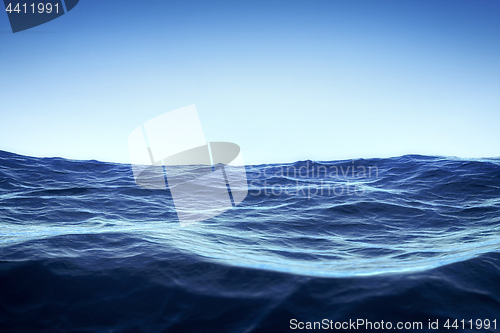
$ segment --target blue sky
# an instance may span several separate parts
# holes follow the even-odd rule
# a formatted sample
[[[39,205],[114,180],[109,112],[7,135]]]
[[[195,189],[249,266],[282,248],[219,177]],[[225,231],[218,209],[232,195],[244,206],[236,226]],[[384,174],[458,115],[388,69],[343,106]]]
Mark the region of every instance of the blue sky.
[[[60,156],[68,158],[128,162],[127,137],[135,127],[159,114],[195,103],[208,141],[234,141],[241,146],[246,164],[293,161],[302,159],[325,160],[395,156],[410,153],[467,157],[500,156],[500,2],[495,0],[413,1],[390,0],[350,1],[168,1],[82,0],[70,13],[36,28],[12,34],[6,14],[0,15],[0,149],[33,156]]]

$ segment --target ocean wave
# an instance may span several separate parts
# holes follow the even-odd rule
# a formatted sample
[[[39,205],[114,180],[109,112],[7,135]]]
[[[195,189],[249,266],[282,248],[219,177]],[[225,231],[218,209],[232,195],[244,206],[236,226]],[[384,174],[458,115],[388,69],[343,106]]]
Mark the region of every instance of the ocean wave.
[[[500,159],[465,159],[412,155],[383,159],[360,159],[340,161],[300,161],[293,163],[247,166],[249,193],[244,201],[230,210],[208,220],[185,227],[180,227],[170,190],[142,189],[136,185],[129,165],[94,161],[75,161],[58,158],[33,158],[0,151],[0,314],[0,329],[62,331],[77,328],[81,331],[137,330],[142,331],[203,331],[199,323],[218,323],[223,331],[283,331],[291,317],[340,319],[362,314],[371,318],[395,318],[404,313],[411,318],[476,316],[487,317],[500,312],[499,270],[500,230]],[[300,304],[322,304],[320,310],[309,311]],[[191,324],[190,319],[195,313],[198,324]],[[382,312],[381,304],[389,307],[391,312]]]

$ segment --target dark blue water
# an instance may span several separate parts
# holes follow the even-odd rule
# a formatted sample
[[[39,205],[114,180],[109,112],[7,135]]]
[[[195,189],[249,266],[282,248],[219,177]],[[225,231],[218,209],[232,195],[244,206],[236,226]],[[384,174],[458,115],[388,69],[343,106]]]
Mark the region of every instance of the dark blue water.
[[[391,330],[426,332],[429,319],[443,325],[447,319],[496,319],[496,330],[491,322],[490,329],[451,329],[450,332],[500,331],[500,159],[471,160],[411,155],[392,158],[326,162],[301,161],[296,163],[248,166],[249,195],[240,205],[212,219],[180,228],[169,191],[141,189],[136,185],[129,165],[55,158],[33,158],[0,151],[0,332],[291,332],[290,321],[313,322],[325,319],[340,322],[359,319],[375,322],[423,322],[423,330]],[[374,331],[366,327],[358,327],[357,332]]]

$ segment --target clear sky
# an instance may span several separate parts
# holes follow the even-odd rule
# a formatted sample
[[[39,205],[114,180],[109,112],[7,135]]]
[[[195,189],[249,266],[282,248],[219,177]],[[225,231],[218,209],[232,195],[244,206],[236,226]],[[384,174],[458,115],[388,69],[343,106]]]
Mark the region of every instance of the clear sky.
[[[161,113],[196,103],[207,141],[233,141],[240,145],[246,164],[295,161],[300,159],[327,160],[364,157],[386,157],[412,153],[466,157],[500,157],[500,0],[443,1],[380,0],[352,1],[168,1],[82,0],[71,12],[49,23],[15,34],[11,32],[6,13],[0,14],[0,149],[32,156],[60,156],[68,158],[128,162],[127,136],[135,127]]]

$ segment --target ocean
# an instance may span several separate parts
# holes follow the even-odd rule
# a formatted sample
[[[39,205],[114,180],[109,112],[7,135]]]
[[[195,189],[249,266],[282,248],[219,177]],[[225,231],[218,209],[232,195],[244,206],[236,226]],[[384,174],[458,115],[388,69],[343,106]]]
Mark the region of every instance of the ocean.
[[[130,165],[58,158],[36,158],[0,151],[0,332],[291,332],[302,331],[401,332],[500,332],[500,158],[469,159],[414,155],[386,158],[333,161],[299,161],[294,163],[247,166],[248,196],[239,205],[213,218],[184,227],[180,226],[169,190],[142,189],[136,185]]]

